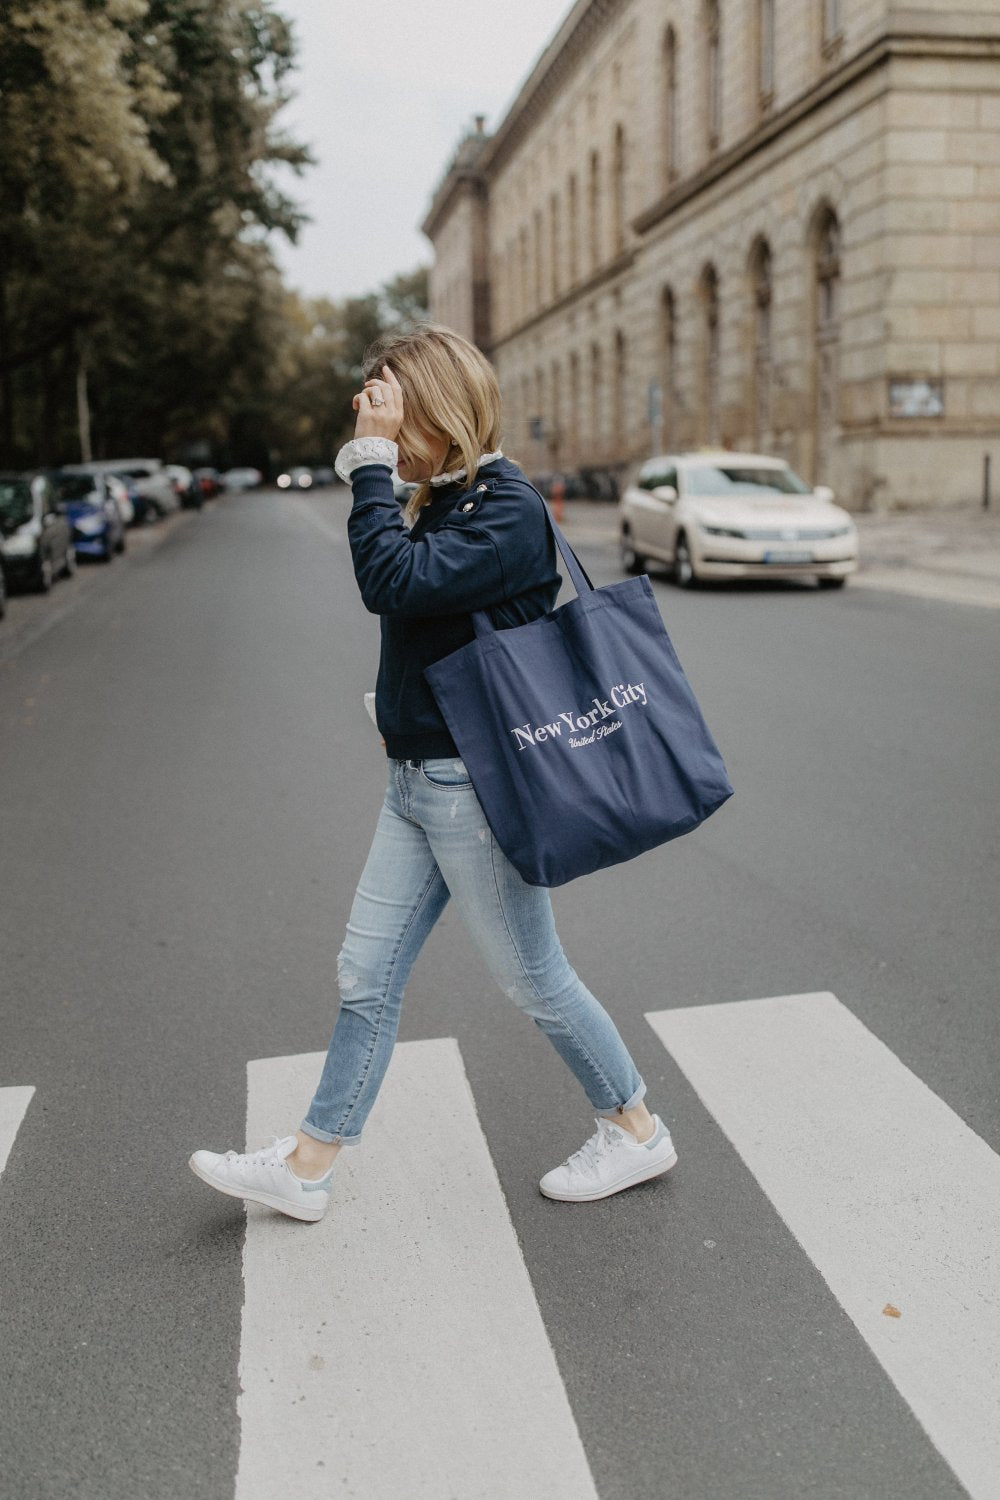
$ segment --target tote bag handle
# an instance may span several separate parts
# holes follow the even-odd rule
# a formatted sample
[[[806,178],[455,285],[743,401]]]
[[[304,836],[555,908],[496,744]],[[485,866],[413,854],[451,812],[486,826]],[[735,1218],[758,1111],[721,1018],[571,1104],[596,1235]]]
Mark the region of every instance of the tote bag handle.
[[[595,592],[592,582],[555,521],[547,504],[541,494],[534,486],[530,486],[538,497],[542,505],[548,527],[552,534],[571,580],[578,596],[583,596],[590,592]],[[471,616],[476,638],[487,637],[495,633],[496,629],[486,611],[474,611]]]

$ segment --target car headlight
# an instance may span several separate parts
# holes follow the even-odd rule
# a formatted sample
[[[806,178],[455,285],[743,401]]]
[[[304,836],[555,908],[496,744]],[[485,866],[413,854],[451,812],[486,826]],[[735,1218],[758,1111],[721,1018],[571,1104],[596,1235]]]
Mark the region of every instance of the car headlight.
[[[75,529],[85,536],[95,536],[99,534],[105,529],[106,523],[105,518],[98,514],[85,514],[74,522]]]
[[[291,484],[291,477],[287,474],[280,474],[277,478],[276,484],[280,488],[288,488]]]
[[[3,541],[3,552],[10,557],[23,557],[32,555],[36,551],[37,541],[35,534],[29,529],[20,529]]]
[[[698,524],[699,530],[708,535],[717,536],[721,536],[738,539],[746,539],[746,533],[740,529],[714,526],[699,522]]]

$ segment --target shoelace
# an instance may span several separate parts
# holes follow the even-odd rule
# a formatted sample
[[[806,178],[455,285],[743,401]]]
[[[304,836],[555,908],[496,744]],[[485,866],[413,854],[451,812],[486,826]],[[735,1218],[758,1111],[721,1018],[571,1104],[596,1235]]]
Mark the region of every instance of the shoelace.
[[[571,1171],[589,1171],[619,1143],[612,1134],[612,1127],[609,1122],[601,1120],[594,1134],[574,1153],[567,1160],[567,1165]]]
[[[239,1153],[231,1149],[225,1153],[224,1159],[228,1161],[240,1160],[248,1163],[259,1163],[263,1165],[278,1164],[281,1159],[277,1155],[277,1149],[282,1139],[274,1135],[271,1144],[252,1153]]]

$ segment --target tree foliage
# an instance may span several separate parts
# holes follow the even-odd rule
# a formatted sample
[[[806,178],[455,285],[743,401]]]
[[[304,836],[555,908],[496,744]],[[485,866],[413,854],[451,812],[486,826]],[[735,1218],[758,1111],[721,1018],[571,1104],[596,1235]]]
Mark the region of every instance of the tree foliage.
[[[283,286],[267,242],[275,232],[295,239],[302,222],[300,210],[275,184],[270,168],[281,163],[301,173],[310,163],[309,151],[285,135],[278,122],[295,62],[290,23],[266,0],[0,0],[0,465],[54,462],[78,456],[76,412],[79,372],[86,371],[95,452],[209,450],[226,460],[294,450],[299,442],[315,457],[328,453],[344,422],[343,399],[360,357],[356,345],[383,326],[422,314],[427,294],[421,272],[398,278],[376,295],[339,304],[305,302]]]

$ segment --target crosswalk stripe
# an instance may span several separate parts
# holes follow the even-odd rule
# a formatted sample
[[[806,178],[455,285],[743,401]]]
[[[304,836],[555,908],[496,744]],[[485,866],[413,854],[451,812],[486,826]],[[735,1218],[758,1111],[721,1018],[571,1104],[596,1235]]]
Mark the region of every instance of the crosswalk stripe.
[[[476,1111],[457,1043],[447,1038],[398,1044],[360,1145],[342,1149],[335,1167],[333,1202],[319,1225],[303,1225],[250,1204],[244,1258],[245,1293],[240,1366],[241,1440],[236,1500],[310,1499],[338,1494],[405,1500],[476,1500],[538,1493],[557,1500],[597,1500],[593,1480]],[[248,1067],[248,1142],[265,1142],[294,1106],[308,1101],[320,1073],[323,1053],[252,1061]]]
[[[975,1500],[998,1500],[1000,1486],[1000,1158],[831,993],[821,992],[654,1012],[646,1017],[814,1264],[938,1449]]]
[[[29,1103],[35,1091],[34,1086],[0,1087],[0,1175],[4,1171],[8,1158]]]

